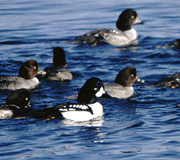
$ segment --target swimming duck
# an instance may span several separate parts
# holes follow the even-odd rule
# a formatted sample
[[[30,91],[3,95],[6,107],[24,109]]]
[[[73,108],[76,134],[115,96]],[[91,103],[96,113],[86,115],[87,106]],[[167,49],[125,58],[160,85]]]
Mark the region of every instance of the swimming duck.
[[[78,95],[77,100],[78,103],[67,103],[59,104],[49,107],[46,108],[37,112],[35,112],[33,116],[37,118],[59,117],[63,117],[63,118],[75,121],[87,121],[89,120],[97,117],[103,115],[103,109],[102,105],[96,100],[104,94],[105,94],[103,83],[100,79],[96,78],[89,78],[80,90]]]
[[[163,78],[159,81],[153,84],[152,86],[161,87],[176,88],[180,88],[180,73],[178,72],[175,73]]]
[[[92,31],[85,34],[79,37],[72,41],[72,43],[90,44],[94,46],[95,46],[100,42],[105,42],[114,46],[120,47],[130,45],[135,43],[136,45],[137,41],[136,42],[137,38],[138,38],[136,30],[132,28],[131,27],[136,24],[144,24],[144,22],[139,19],[138,16],[137,12],[132,9],[126,9],[120,14],[116,24],[117,29],[101,29]]]
[[[167,49],[168,48],[175,47],[176,48],[180,48],[180,39],[177,39],[164,46],[158,46],[155,48]]]
[[[43,71],[39,69],[39,66],[36,60],[32,59],[31,59],[22,64],[19,71],[19,76],[4,76],[0,77],[0,89],[13,90],[25,88],[26,89],[31,89],[36,87],[39,83],[39,82],[38,78],[34,77],[38,74],[38,72],[41,74],[45,74],[45,72],[41,72]]]
[[[176,40],[171,42],[168,46],[171,47],[175,47],[180,48],[180,39],[178,39]]]
[[[46,67],[45,69],[44,69],[46,73],[46,77],[45,75],[44,79],[49,80],[61,80],[59,81],[72,80],[73,78],[73,76],[69,70],[69,69],[66,68],[67,65],[65,57],[65,53],[63,49],[60,47],[55,47],[53,50],[54,57],[53,58],[53,66]]]
[[[104,85],[106,93],[111,97],[116,98],[122,99],[126,99],[130,97],[134,94],[134,90],[132,84],[136,82],[137,81],[143,83],[144,83],[144,81],[138,78],[137,75],[136,68],[132,66],[128,66],[120,71],[116,77],[114,83],[105,83]]]
[[[24,89],[20,89],[20,90],[13,91],[6,99],[6,104],[2,105],[0,105],[0,119],[5,119],[10,118],[21,117],[28,114],[31,109],[30,102],[30,94],[28,90]]]

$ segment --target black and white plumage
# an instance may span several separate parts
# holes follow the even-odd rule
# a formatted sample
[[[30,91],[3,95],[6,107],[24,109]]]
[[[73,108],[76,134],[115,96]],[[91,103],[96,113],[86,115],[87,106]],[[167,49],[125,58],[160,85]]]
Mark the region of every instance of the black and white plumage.
[[[31,110],[30,101],[30,94],[28,90],[24,89],[20,89],[13,92],[6,98],[6,104],[0,105],[0,119],[14,118],[15,117],[26,116],[28,115],[30,110]]]
[[[138,18],[138,14],[132,9],[126,9],[120,14],[116,24],[117,29],[101,29],[92,31],[85,34],[81,36],[76,38],[75,40],[71,41],[71,43],[89,44],[94,46],[100,43],[104,42],[110,44],[114,46],[120,47],[129,45],[133,44],[137,44],[137,38],[138,38],[136,30],[132,28],[131,27],[136,24],[141,24],[145,23],[143,22]]]
[[[63,49],[60,47],[55,47],[53,50],[53,66],[46,67],[44,70],[46,71],[46,76],[43,78],[46,80],[60,80],[58,81],[72,80],[73,78],[73,76],[71,72],[70,72],[68,68],[66,68],[67,65],[65,57],[65,53]]]
[[[93,113],[93,112],[90,106],[83,104],[73,104],[69,103],[71,104],[66,103],[64,104],[60,104],[55,106],[59,108],[57,109],[61,112],[74,111],[86,111],[91,113],[92,115]]]
[[[49,107],[46,108],[40,111],[34,113],[34,117],[36,117],[40,118],[40,117],[44,118],[57,117],[61,117],[72,120],[77,121],[87,121],[91,119],[95,118],[102,115],[103,113],[103,109],[102,105],[96,100],[104,94],[105,94],[104,88],[103,84],[101,80],[97,78],[91,78],[89,79],[88,79],[81,89],[78,95],[77,102],[79,103],[69,103],[59,104]]]
[[[19,76],[1,76],[0,79],[0,89],[13,90],[25,88],[26,89],[32,89],[36,87],[39,83],[39,80],[35,77],[38,73],[43,74],[45,74],[45,72],[42,72],[39,68],[39,66],[36,60],[32,59],[31,59],[22,64],[19,71]]]
[[[120,71],[116,77],[114,83],[106,83],[104,84],[106,93],[110,96],[114,98],[125,99],[130,97],[134,94],[134,90],[132,84],[138,81],[142,83],[144,83],[144,81],[139,79],[137,76],[136,68],[132,66],[128,66]]]

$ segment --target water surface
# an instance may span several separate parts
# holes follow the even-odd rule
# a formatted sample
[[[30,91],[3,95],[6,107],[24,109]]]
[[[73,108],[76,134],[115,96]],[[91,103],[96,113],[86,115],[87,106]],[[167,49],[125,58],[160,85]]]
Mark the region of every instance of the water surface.
[[[127,66],[132,65],[137,68],[138,76],[146,81],[145,85],[149,85],[159,80],[165,76],[179,71],[180,58],[179,49],[173,48],[161,49],[156,46],[165,46],[170,42],[180,37],[179,31],[180,23],[180,12],[179,10],[180,2],[175,0],[160,1],[146,1],[140,0],[118,1],[114,0],[108,1],[96,1],[92,0],[76,1],[58,1],[54,0],[48,1],[17,0],[11,1],[2,0],[0,7],[0,45],[1,49],[0,56],[0,75],[18,75],[18,71],[22,63],[30,59],[36,59],[40,65],[40,68],[43,69],[52,63],[52,49],[57,46],[63,47],[66,52],[68,67],[75,77],[69,84],[63,85],[59,83],[42,81],[39,87],[31,91],[31,103],[34,108],[42,108],[59,103],[63,103],[69,101],[63,97],[67,96],[77,94],[82,85],[88,78],[97,77],[106,82],[113,82],[119,71]],[[148,87],[141,87],[143,86],[135,83],[134,87],[136,94],[133,98],[126,100],[121,100],[113,99],[101,101],[105,113],[103,117],[86,123],[73,123],[66,120],[55,119],[50,121],[42,119],[32,119],[34,118],[0,120],[0,159],[101,159],[178,159],[180,156],[180,131],[179,127],[180,119],[180,108],[176,105],[180,103],[179,89]],[[64,43],[64,41],[73,39],[78,36],[95,29],[106,28],[115,28],[115,24],[120,12],[127,8],[133,8],[138,12],[139,16],[146,24],[134,26],[138,33],[139,45],[127,48],[118,48],[108,45],[94,47],[86,45],[77,45]],[[5,98],[11,93],[7,91],[0,93],[0,103],[5,103]],[[76,100],[69,100],[73,102]]]

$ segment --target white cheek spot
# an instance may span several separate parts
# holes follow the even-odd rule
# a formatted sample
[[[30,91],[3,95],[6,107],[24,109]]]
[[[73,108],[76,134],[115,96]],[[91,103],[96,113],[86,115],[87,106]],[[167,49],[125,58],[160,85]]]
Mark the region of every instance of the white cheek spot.
[[[95,94],[96,97],[100,97],[104,94],[105,94],[104,88],[102,86],[99,91]]]

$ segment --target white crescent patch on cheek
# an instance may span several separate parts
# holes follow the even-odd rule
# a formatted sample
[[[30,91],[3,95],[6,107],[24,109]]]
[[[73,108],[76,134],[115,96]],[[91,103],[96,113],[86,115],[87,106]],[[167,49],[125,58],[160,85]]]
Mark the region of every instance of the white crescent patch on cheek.
[[[104,88],[102,86],[99,91],[95,94],[96,97],[100,97],[104,94],[105,94]]]

